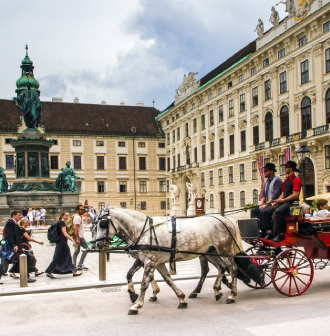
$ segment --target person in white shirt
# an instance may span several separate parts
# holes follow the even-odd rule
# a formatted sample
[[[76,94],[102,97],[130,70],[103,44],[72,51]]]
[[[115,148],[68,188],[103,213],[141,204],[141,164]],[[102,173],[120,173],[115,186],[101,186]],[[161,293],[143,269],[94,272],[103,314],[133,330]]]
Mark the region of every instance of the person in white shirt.
[[[76,244],[75,247],[75,251],[73,255],[73,263],[77,270],[88,270],[88,268],[84,266],[84,261],[87,255],[88,246],[86,241],[84,237],[84,227],[82,219],[82,215],[84,214],[85,210],[83,205],[79,203],[76,207],[76,214],[73,219],[73,222],[75,234],[75,240]],[[78,265],[76,264],[77,258],[80,252],[80,247],[83,247],[83,249],[81,257],[79,262]]]
[[[45,224],[46,211],[43,206],[41,206],[40,213],[41,214],[40,217],[40,222],[43,227],[47,226]]]
[[[329,218],[330,216],[330,212],[328,209],[328,201],[325,199],[318,199],[316,203],[316,204],[318,211],[317,211],[312,215],[314,216],[323,219]]]

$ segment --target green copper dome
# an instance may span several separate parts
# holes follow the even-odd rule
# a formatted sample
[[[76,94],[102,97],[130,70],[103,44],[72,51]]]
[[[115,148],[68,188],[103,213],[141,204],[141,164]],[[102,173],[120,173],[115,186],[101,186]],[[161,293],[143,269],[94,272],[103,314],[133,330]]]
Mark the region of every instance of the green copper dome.
[[[26,44],[25,50],[26,48],[26,53],[25,57],[22,62],[22,65],[20,66],[22,70],[22,74],[20,78],[16,81],[16,85],[17,89],[16,88],[16,93],[19,94],[24,90],[28,90],[27,83],[31,83],[30,88],[31,90],[35,90],[39,92],[39,82],[34,78],[33,71],[34,68],[32,60],[29,58],[28,53],[28,47]]]

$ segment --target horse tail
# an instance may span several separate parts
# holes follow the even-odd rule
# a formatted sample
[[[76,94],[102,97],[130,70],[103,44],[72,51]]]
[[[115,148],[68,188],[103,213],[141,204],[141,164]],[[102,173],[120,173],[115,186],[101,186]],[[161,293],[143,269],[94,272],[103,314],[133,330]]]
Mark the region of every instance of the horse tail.
[[[236,245],[234,241],[233,244],[234,254],[236,254],[243,250],[242,239],[238,225],[237,220],[234,220],[236,219],[230,217],[226,217],[233,225],[235,230],[233,238],[235,239],[236,243]]]

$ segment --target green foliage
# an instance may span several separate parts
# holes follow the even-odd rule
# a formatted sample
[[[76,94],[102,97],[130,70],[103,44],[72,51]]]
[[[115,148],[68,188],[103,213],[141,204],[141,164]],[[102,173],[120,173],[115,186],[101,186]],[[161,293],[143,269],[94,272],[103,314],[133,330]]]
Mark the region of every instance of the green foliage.
[[[317,209],[316,202],[318,201],[314,200],[313,199],[311,206],[311,210],[316,211]]]
[[[248,212],[246,211],[251,210],[256,206],[252,203],[247,203],[249,204],[245,204],[245,210],[243,211]]]

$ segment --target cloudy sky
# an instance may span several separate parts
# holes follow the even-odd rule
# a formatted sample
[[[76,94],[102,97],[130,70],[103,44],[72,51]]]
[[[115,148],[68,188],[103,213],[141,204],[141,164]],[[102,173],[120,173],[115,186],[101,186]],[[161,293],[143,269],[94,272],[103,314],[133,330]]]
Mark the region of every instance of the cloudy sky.
[[[15,94],[15,82],[20,76],[20,64],[25,52],[25,44],[29,44],[29,54],[35,65],[35,77],[39,80],[42,100],[49,100],[53,97],[62,97],[64,101],[71,102],[77,97],[84,103],[99,103],[104,99],[109,104],[118,104],[122,101],[130,105],[135,105],[137,101],[144,101],[146,105],[152,106],[152,100],[156,99],[155,107],[162,110],[174,100],[175,91],[185,74],[191,71],[198,72],[197,79],[202,77],[229,57],[257,37],[254,31],[259,16],[263,19],[266,31],[270,26],[269,20],[271,6],[275,4],[274,0],[107,0],[29,0],[0,1],[1,20],[0,25],[1,47],[0,60],[2,76],[0,83],[0,99],[11,99]],[[281,19],[285,16],[283,4],[278,9]]]

